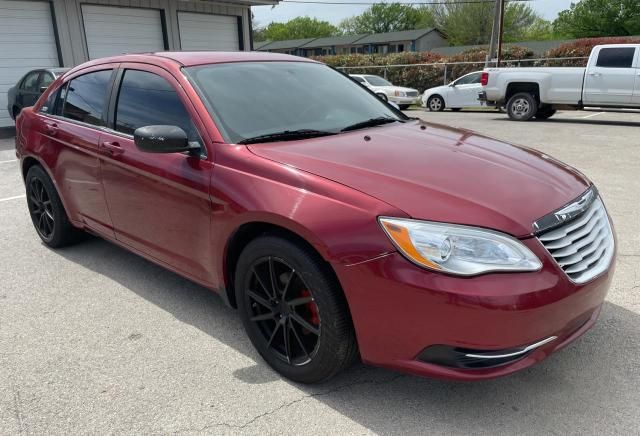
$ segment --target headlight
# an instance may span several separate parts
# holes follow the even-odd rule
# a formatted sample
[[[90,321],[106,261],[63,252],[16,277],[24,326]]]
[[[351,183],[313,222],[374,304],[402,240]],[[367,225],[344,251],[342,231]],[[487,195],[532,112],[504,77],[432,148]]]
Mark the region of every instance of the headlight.
[[[395,91],[395,96],[401,97],[405,97],[406,95],[406,93],[402,91]]]
[[[457,275],[469,276],[498,271],[538,271],[542,265],[540,261],[526,246],[511,236],[494,231],[472,227],[404,219],[380,217],[379,220],[385,232],[403,255],[416,264],[429,269]]]

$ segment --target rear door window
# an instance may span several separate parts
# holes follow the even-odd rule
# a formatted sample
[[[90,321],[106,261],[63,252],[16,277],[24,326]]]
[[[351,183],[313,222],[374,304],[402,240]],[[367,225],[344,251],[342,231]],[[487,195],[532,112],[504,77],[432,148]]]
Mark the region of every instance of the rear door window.
[[[481,74],[479,73],[474,73],[463,77],[459,79],[456,83],[456,85],[478,84],[480,83]]]
[[[100,126],[104,125],[104,119],[103,115],[105,111],[108,98],[109,85],[111,80],[112,70],[103,70],[86,74],[75,78],[70,81],[66,90],[66,97],[62,113],[63,117],[93,125]]]
[[[602,48],[599,53],[597,63],[597,67],[612,68],[632,68],[636,48],[632,47],[615,47],[613,48]]]

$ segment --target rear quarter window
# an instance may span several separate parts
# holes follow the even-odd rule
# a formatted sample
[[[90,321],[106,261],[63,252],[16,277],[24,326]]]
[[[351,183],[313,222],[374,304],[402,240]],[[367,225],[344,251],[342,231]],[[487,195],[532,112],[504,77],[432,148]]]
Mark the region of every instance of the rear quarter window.
[[[636,48],[632,47],[615,47],[613,48],[605,48],[601,49],[598,55],[597,65],[598,67],[613,68],[632,68]]]

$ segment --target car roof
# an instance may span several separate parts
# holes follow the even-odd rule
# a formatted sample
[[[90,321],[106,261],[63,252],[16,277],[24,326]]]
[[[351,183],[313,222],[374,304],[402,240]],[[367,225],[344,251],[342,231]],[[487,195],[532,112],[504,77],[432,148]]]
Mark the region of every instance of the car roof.
[[[107,63],[132,62],[139,62],[160,65],[171,61],[185,67],[209,64],[243,62],[272,62],[277,61],[319,63],[310,59],[285,54],[266,52],[231,52],[209,51],[167,51],[161,52],[126,54],[104,58],[94,60],[81,65],[80,68],[86,68],[95,65]]]

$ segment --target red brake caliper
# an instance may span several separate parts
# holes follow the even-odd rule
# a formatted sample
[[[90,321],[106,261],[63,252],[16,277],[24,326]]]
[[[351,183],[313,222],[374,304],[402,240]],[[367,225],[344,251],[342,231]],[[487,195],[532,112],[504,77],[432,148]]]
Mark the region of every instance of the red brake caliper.
[[[314,301],[311,301],[305,304],[305,306],[311,315],[310,322],[313,326],[318,326],[320,321],[319,318],[318,310],[317,306]],[[301,296],[303,297],[307,297],[311,296],[310,292],[306,289],[301,291]]]

